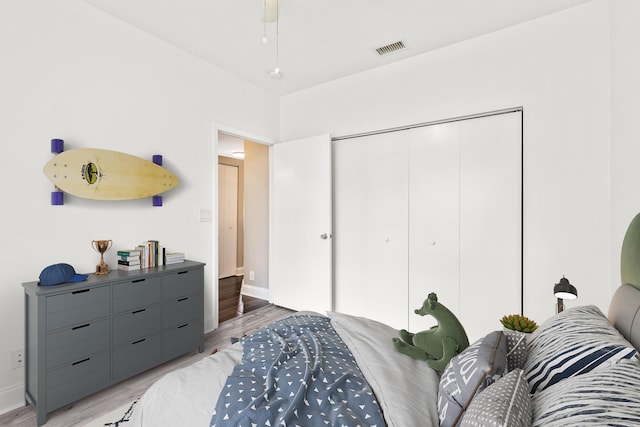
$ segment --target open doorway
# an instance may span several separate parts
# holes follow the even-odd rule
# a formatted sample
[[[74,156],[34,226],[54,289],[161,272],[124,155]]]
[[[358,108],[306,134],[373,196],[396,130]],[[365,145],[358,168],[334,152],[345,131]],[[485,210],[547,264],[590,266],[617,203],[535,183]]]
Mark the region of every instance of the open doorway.
[[[222,322],[243,313],[268,304],[269,297],[269,146],[219,131],[218,136],[218,290],[218,321]]]

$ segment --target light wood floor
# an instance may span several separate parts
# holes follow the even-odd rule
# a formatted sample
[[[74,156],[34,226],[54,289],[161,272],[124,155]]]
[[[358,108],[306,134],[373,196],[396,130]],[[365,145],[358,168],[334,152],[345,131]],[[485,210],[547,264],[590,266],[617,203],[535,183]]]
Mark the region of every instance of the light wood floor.
[[[293,311],[286,309],[269,304],[221,323],[219,328],[205,336],[205,351],[201,353],[193,352],[127,380],[49,414],[45,426],[50,427],[63,427],[82,426],[100,416],[107,413],[140,397],[151,384],[168,372],[191,364],[209,355],[215,349],[220,350],[230,345],[230,337],[240,337],[273,321],[288,316]],[[35,412],[31,406],[26,406],[4,414],[0,415],[0,426],[17,426],[32,427],[36,426]]]

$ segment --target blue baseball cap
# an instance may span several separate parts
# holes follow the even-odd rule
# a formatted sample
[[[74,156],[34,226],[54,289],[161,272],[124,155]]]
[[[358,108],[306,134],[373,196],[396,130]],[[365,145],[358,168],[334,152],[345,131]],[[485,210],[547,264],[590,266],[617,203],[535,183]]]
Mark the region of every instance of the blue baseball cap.
[[[42,270],[39,277],[39,285],[45,286],[61,284],[67,282],[78,282],[86,280],[88,276],[87,274],[77,274],[71,265],[64,263],[51,265]]]

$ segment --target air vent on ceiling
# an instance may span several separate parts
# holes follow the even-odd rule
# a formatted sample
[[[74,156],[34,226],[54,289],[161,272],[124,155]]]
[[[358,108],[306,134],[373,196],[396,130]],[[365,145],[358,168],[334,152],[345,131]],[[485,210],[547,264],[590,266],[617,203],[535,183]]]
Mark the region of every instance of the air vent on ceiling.
[[[406,48],[406,47],[403,41],[399,41],[383,46],[379,47],[375,49],[377,53],[381,56],[401,50]]]

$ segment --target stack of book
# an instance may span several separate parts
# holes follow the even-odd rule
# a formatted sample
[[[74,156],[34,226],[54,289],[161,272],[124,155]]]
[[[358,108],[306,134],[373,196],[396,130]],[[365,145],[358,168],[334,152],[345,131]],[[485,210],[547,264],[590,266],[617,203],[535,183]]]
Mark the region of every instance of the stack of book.
[[[164,247],[160,244],[158,240],[148,240],[138,245],[133,249],[120,250],[117,252],[118,256],[118,268],[125,270],[131,270],[143,268],[149,268],[182,262],[186,259],[183,252],[167,252]]]
[[[137,246],[141,253],[141,262],[143,268],[149,268],[164,265],[164,254],[165,250],[163,246],[156,240],[149,240]]]
[[[141,252],[137,249],[128,249],[124,250],[117,250],[118,260],[118,269],[128,271],[136,270],[141,268]]]
[[[185,257],[184,253],[180,252],[168,252],[170,253],[165,253],[165,264],[173,264],[177,263],[184,262],[185,258]]]

